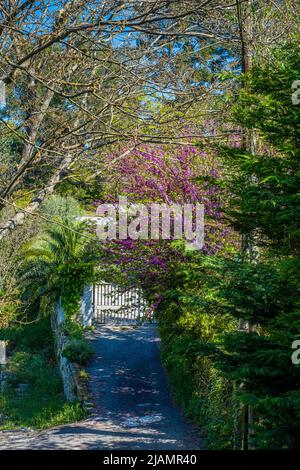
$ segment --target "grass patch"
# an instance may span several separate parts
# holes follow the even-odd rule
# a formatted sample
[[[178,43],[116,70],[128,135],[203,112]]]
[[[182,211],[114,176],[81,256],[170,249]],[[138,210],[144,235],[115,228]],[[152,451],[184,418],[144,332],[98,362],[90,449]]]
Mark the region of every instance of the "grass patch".
[[[0,429],[11,429],[17,427],[27,427],[39,429],[44,429],[57,425],[77,421],[85,417],[85,411],[79,402],[71,403],[66,402],[59,370],[56,364],[53,339],[49,319],[44,319],[39,322],[28,325],[14,327],[1,331],[0,338],[9,341],[9,349],[13,350],[7,365],[8,377],[4,392],[0,396],[0,414],[4,417],[0,425]],[[24,395],[19,395],[17,391],[19,384],[28,384],[28,392]]]
[[[18,397],[15,392],[7,391],[0,397],[0,409],[5,418],[5,420],[0,427],[0,429],[12,429],[18,427],[26,427],[38,429],[45,429],[54,426],[71,422],[75,422],[85,418],[86,414],[80,403],[66,403],[63,393],[48,393],[42,396],[39,390],[32,390],[26,397]]]

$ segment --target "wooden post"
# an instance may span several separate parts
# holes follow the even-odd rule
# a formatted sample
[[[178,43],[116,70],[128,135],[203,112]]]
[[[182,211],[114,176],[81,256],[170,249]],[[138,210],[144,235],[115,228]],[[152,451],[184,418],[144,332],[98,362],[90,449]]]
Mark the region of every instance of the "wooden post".
[[[4,341],[0,341],[0,365],[6,365],[7,361],[6,352],[6,342]]]
[[[3,389],[4,381],[3,366],[5,366],[7,362],[6,351],[6,342],[4,341],[0,341],[0,390],[2,393]]]
[[[236,0],[237,16],[241,42],[242,69],[243,73],[249,73],[253,66],[253,0]],[[249,406],[241,405],[240,429],[242,446],[242,450],[247,450],[249,447],[249,431],[252,432],[253,426],[253,415],[252,410]],[[253,244],[253,233],[247,233],[242,236],[242,253],[244,258],[252,258]],[[243,135],[242,148],[247,151],[254,153],[255,149],[255,138],[252,131],[248,132],[243,131]],[[239,318],[239,331],[251,332],[251,325],[242,318]]]

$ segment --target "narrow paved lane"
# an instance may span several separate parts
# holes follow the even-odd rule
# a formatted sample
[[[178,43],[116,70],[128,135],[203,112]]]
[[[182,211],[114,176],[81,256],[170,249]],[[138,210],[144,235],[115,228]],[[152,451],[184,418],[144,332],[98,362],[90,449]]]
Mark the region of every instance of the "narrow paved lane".
[[[137,328],[127,328],[107,326],[94,334],[93,342],[97,355],[97,359],[89,371],[93,379],[91,385],[93,395],[96,401],[99,418],[124,430],[114,444],[114,448],[154,448],[161,449],[184,448],[194,449],[200,447],[200,443],[196,436],[196,429],[184,420],[179,410],[172,401],[166,375],[161,363],[159,348],[161,344],[155,326],[147,325]]]
[[[94,417],[79,423],[59,427],[46,432],[32,433],[0,433],[0,448],[63,449],[87,449],[130,450],[145,449],[150,450],[177,449],[195,450],[201,448],[201,441],[196,428],[185,420],[171,398],[166,376],[161,363],[159,350],[160,342],[154,325],[146,325],[138,328],[111,326],[101,327],[90,335],[96,354],[96,359],[88,370],[91,378],[91,390],[96,406]]]

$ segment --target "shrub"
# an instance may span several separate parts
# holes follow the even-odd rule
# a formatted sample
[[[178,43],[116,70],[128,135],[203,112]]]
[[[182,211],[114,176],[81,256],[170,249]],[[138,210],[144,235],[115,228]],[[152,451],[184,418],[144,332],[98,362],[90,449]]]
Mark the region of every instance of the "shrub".
[[[59,378],[55,367],[49,367],[48,363],[43,355],[22,351],[15,352],[10,359],[7,366],[8,376],[8,385],[15,386],[20,383],[28,383],[32,387],[39,387],[41,390],[46,388],[51,381],[55,389],[59,388]]]
[[[75,199],[69,196],[65,197],[58,195],[52,195],[42,203],[41,207],[41,211],[48,216],[52,217],[69,218],[75,217],[81,215],[83,212],[79,202]]]
[[[92,347],[86,339],[80,339],[74,338],[69,340],[64,349],[63,354],[70,362],[75,362],[80,365],[87,365],[90,361],[94,355],[94,352]]]
[[[74,320],[69,317],[65,317],[64,327],[64,331],[65,333],[70,339],[85,340],[84,335],[83,328],[81,324]]]
[[[205,438],[206,449],[235,449],[237,436],[233,430],[236,424],[235,405],[232,390],[229,383],[220,371],[216,370],[208,359],[200,355],[201,343],[194,333],[186,331],[179,336],[175,336],[165,344],[163,340],[162,358],[167,369],[175,398],[184,411],[187,417],[196,423],[202,428]]]
[[[0,394],[0,414],[5,417],[5,421],[1,425],[1,429],[9,429],[21,426],[43,429],[56,425],[79,420],[85,418],[85,413],[80,403],[66,403],[63,390],[60,374],[57,366],[50,365],[48,361],[41,355],[24,352],[17,352],[10,359],[8,364],[9,376],[7,384],[2,394]],[[25,383],[29,384],[28,393],[21,395],[17,394],[14,387],[20,383]]]
[[[15,351],[22,351],[41,354],[42,353],[49,359],[54,356],[54,345],[52,332],[50,324],[50,319],[49,317],[43,318],[36,322],[24,325],[14,325],[0,331],[0,339],[9,341],[9,348]]]
[[[190,308],[181,304],[169,301],[161,304],[159,311],[159,327],[162,340],[162,357],[169,376],[175,398],[187,416],[201,427],[204,435],[206,448],[211,450],[228,449],[238,448],[237,436],[235,431],[237,418],[235,411],[237,405],[231,384],[223,373],[216,368],[212,360],[208,357],[211,353],[213,340],[217,341],[223,330],[234,328],[234,323],[224,315],[212,315],[209,310],[194,307]]]

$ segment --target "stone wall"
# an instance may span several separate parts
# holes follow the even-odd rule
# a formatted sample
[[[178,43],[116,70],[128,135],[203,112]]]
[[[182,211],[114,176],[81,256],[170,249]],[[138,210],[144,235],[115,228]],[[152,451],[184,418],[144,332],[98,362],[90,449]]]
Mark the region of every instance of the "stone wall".
[[[51,324],[55,339],[56,343],[56,351],[60,370],[63,383],[64,393],[67,400],[71,402],[78,399],[77,391],[76,370],[73,364],[68,361],[62,354],[67,341],[64,331],[64,322],[65,316],[60,302],[57,302],[56,307],[52,313],[51,318]]]
[[[82,322],[84,327],[87,327],[92,325],[93,315],[93,286],[91,285],[86,285],[84,288],[83,294],[81,298],[81,301],[80,306]]]
[[[56,351],[64,390],[64,394],[67,400],[71,402],[77,400],[81,401],[88,412],[91,408],[90,395],[86,382],[80,378],[81,367],[76,364],[71,362],[62,354],[67,342],[67,337],[64,330],[65,315],[62,307],[61,302],[57,302],[56,307],[51,316],[51,323],[56,343]],[[86,304],[87,312],[90,305],[88,301]],[[88,298],[88,291],[86,291],[86,301]]]

